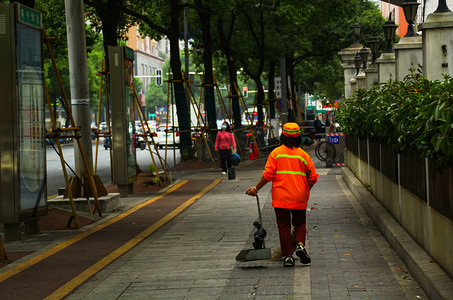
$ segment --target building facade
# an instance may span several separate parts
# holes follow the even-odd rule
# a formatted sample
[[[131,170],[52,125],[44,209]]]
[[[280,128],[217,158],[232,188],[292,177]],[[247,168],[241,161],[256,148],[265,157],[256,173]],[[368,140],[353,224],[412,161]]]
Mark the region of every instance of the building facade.
[[[139,31],[138,26],[134,26],[129,29],[127,36],[128,37],[127,46],[134,50],[134,76],[143,82],[142,90],[136,92],[139,94],[145,94],[148,89],[149,84],[155,79],[147,76],[155,75],[157,69],[162,69],[165,59],[159,56],[159,51],[167,55],[169,54],[169,42],[166,38],[160,41],[156,41],[148,37],[141,37]]]
[[[387,19],[390,17],[398,26],[396,33],[401,37],[405,36],[407,29],[407,23],[405,20],[404,13],[402,9],[399,5],[404,2],[401,0],[389,0],[383,1],[371,1],[376,3],[379,7],[381,11],[383,16]],[[428,15],[434,12],[437,8],[439,1],[437,0],[416,0],[420,4],[418,8],[416,21],[415,22],[417,26],[425,21]],[[447,5],[453,10],[453,0],[447,0]]]

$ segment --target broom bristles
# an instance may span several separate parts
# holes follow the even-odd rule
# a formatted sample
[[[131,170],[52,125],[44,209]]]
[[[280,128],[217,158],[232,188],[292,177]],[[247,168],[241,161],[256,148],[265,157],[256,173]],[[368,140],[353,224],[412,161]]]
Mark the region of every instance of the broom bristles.
[[[282,251],[280,247],[273,252],[271,260],[273,261],[277,261],[281,259],[282,257]],[[294,250],[297,246],[297,242],[295,236],[295,230],[293,227],[292,231],[292,235],[291,233],[293,248]]]

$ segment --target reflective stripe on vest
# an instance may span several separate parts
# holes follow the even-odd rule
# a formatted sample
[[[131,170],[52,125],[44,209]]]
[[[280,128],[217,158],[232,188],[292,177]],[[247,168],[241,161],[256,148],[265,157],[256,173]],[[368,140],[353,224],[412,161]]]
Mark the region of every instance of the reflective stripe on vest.
[[[284,174],[299,175],[306,176],[306,173],[301,172],[297,171],[277,171],[276,174]]]
[[[278,159],[280,157],[292,158],[296,158],[302,160],[307,166],[308,164],[308,163],[302,156],[296,155],[283,154],[279,154],[275,157]]]

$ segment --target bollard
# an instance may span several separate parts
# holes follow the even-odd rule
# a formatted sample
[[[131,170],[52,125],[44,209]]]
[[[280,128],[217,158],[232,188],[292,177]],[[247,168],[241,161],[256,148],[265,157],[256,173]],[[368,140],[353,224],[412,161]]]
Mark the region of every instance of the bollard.
[[[326,168],[332,168],[333,166],[333,161],[331,157],[327,157],[326,160]]]
[[[228,180],[234,180],[236,177],[235,173],[235,169],[234,167],[230,167],[229,169],[228,167]]]

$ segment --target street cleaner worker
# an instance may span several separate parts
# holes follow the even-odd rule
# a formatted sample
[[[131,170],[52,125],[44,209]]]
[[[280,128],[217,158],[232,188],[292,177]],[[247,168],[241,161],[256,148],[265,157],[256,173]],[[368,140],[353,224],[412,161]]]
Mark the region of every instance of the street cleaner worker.
[[[256,196],[258,192],[267,182],[272,181],[272,206],[274,207],[279,233],[280,243],[282,254],[284,258],[283,263],[285,267],[294,267],[293,246],[291,234],[291,222],[295,229],[295,237],[297,242],[296,253],[302,264],[307,264],[311,262],[310,256],[305,248],[306,236],[306,212],[307,204],[310,194],[310,190],[317,181],[319,176],[316,172],[313,162],[308,154],[299,147],[301,142],[300,129],[299,124],[290,122],[283,125],[283,131],[280,139],[283,145],[276,148],[270,153],[266,163],[262,178],[255,186],[248,189],[246,193],[252,196]]]

